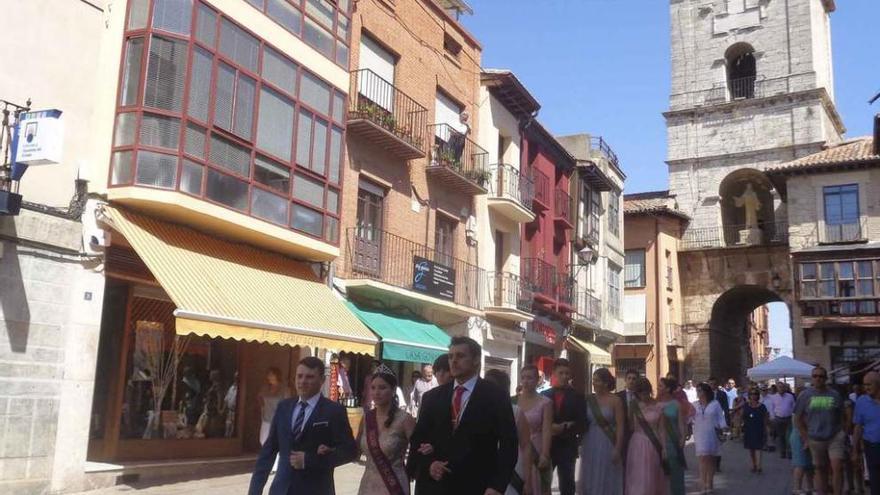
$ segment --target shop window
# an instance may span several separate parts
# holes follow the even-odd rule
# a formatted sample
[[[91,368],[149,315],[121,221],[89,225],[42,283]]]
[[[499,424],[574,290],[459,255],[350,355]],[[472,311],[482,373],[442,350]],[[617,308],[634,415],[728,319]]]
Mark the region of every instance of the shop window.
[[[192,336],[176,336],[174,329],[174,303],[135,296],[131,302],[129,328],[130,334],[120,430],[120,439],[177,439],[232,438],[237,436],[235,414],[238,404],[238,345],[235,341]]]

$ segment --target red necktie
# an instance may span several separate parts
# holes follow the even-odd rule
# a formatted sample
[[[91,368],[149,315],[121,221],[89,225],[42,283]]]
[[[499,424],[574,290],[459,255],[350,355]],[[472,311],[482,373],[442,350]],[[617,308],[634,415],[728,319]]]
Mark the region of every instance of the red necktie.
[[[557,390],[554,395],[554,402],[556,415],[559,415],[561,413],[564,397],[562,390]]]
[[[461,412],[462,404],[462,398],[464,393],[466,389],[463,385],[459,385],[455,388],[455,392],[452,404],[452,418],[453,428],[456,428],[459,420],[459,416]]]

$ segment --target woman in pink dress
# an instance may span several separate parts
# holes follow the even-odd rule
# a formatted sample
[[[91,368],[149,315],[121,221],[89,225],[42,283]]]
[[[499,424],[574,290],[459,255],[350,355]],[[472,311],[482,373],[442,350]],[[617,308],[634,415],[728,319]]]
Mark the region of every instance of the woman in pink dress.
[[[552,476],[550,457],[551,431],[553,412],[551,400],[537,393],[538,371],[534,365],[526,365],[520,372],[520,391],[517,398],[517,412],[516,417],[518,422],[524,421],[528,424],[517,430],[530,432],[530,442],[521,442],[519,457],[516,469],[516,473],[507,494],[517,493],[523,495],[550,495]]]
[[[636,398],[629,406],[633,432],[628,445],[625,491],[626,495],[667,495],[669,482],[664,468],[666,455],[665,420],[661,405],[652,396],[652,387],[647,378],[642,377],[637,380],[633,389]]]

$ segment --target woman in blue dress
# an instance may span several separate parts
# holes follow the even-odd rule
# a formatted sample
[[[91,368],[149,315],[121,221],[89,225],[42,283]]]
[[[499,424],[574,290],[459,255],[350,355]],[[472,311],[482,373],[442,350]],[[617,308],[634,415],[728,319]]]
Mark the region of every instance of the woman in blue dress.
[[[614,393],[615,380],[612,374],[605,368],[599,368],[593,373],[592,382],[595,393],[587,396],[587,411],[589,428],[583,437],[580,453],[581,460],[577,491],[578,495],[623,495],[624,487],[622,454],[624,446],[625,413],[622,400]]]
[[[748,401],[742,406],[741,413],[743,429],[743,438],[744,446],[750,453],[750,457],[752,464],[751,473],[762,473],[761,460],[761,454],[765,446],[768,437],[769,423],[769,416],[766,407],[760,403],[761,397],[758,388],[751,388],[748,393]]]
[[[663,405],[663,413],[666,418],[666,445],[667,461],[669,469],[669,495],[685,495],[685,479],[684,472],[687,466],[684,456],[684,449],[685,439],[684,434],[686,427],[684,416],[680,402],[673,395],[679,386],[675,379],[664,378],[660,380],[661,384],[658,390],[658,399]]]

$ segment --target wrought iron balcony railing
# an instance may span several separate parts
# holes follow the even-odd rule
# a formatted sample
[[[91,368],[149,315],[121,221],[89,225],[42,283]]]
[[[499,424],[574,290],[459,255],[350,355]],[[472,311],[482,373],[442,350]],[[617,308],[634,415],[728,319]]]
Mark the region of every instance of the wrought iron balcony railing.
[[[511,165],[503,163],[499,163],[490,166],[490,170],[493,177],[490,190],[490,197],[509,199],[518,202],[525,208],[530,210],[532,206],[532,202],[534,195],[534,183],[532,179],[523,173],[517,168]]]
[[[597,326],[601,324],[602,310],[601,300],[588,291],[578,292],[577,319],[592,325]]]
[[[602,156],[615,166],[619,168],[619,161],[617,156],[611,147],[602,137],[596,136],[591,136],[591,149],[598,151],[601,156]]]
[[[555,207],[555,220],[560,222],[567,227],[570,228],[574,225],[571,196],[564,190],[558,187],[554,189]]]
[[[532,291],[529,285],[518,275],[508,272],[488,272],[488,291],[489,301],[486,305],[501,308],[516,309],[525,312],[530,312],[532,299]]]
[[[577,301],[578,285],[573,277],[565,273],[557,273],[557,299],[559,303],[575,310]]]
[[[452,173],[452,175],[440,174],[446,177],[457,177],[476,186],[484,191],[488,186],[491,178],[491,174],[487,165],[488,152],[482,148],[464,134],[456,130],[448,124],[434,124],[428,126],[429,135],[434,135],[434,144],[430,153],[429,166],[429,171],[439,171]]]
[[[392,84],[369,69],[359,69],[351,72],[350,106],[348,115],[349,121],[368,121],[376,128],[381,129],[403,142],[424,156],[425,150],[425,132],[427,121],[427,109]]]
[[[556,299],[557,283],[557,272],[555,267],[549,263],[537,258],[521,258],[521,276],[532,289],[536,293],[550,299]]]
[[[757,245],[765,245],[786,244],[788,240],[788,223],[784,221],[761,223],[758,228],[753,230],[748,229],[746,225],[729,225],[700,228],[689,228],[682,237],[680,245],[681,249],[688,250],[705,249]]]
[[[550,202],[551,200],[550,196],[551,194],[550,180],[548,176],[536,168],[532,168],[529,173],[529,175],[533,183],[534,191],[534,205],[542,209],[547,209],[553,206]]]
[[[820,231],[821,236],[819,242],[828,244],[837,243],[856,242],[866,240],[866,231],[861,221],[857,220],[848,223],[832,224],[824,223],[824,229]]]
[[[347,229],[347,243],[348,251],[346,276],[353,279],[371,279],[400,288],[414,291],[475,309],[481,309],[483,302],[481,296],[487,273],[477,266],[427,246],[378,229],[361,227]]]
[[[755,98],[757,85],[756,86],[757,76],[746,77],[728,80],[728,89],[732,100]]]

